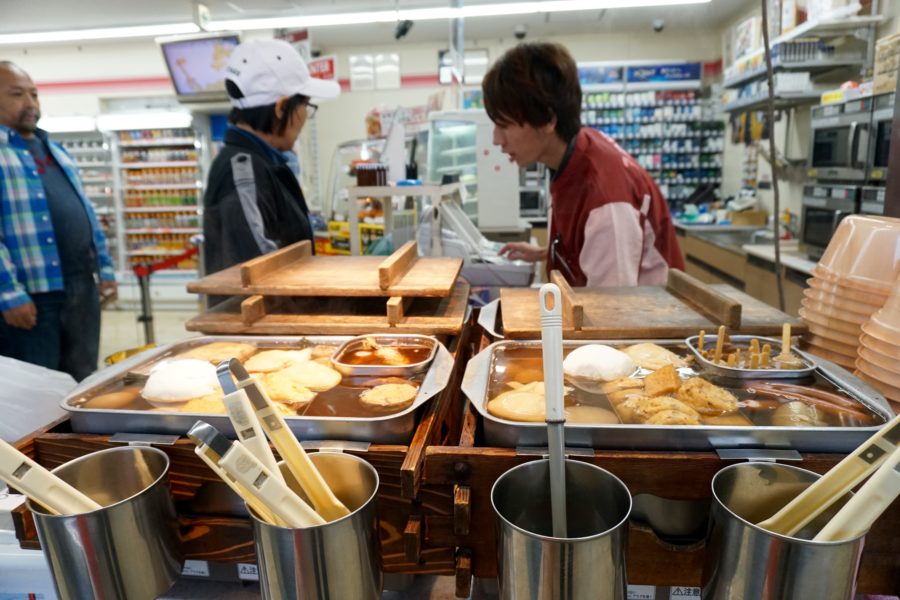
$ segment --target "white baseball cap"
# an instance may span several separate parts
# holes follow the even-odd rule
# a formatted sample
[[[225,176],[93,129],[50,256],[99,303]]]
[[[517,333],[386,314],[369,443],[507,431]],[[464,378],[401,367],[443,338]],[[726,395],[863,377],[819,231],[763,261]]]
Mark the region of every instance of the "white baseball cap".
[[[275,39],[247,41],[236,47],[230,56],[226,70],[226,80],[232,81],[245,96],[241,98],[230,98],[231,104],[238,108],[244,109],[275,104],[279,98],[299,94],[316,99],[329,99],[337,97],[340,93],[340,87],[337,82],[318,79],[311,77],[307,65],[298,52],[287,41]]]

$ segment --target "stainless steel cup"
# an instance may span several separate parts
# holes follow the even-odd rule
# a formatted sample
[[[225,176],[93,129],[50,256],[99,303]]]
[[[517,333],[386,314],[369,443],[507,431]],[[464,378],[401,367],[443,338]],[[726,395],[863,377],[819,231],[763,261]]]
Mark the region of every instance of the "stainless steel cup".
[[[260,520],[250,508],[263,598],[273,600],[291,599],[310,600],[374,600],[382,597],[382,575],[375,499],[379,483],[378,473],[367,461],[352,455],[330,452],[310,453],[310,458],[334,493],[352,512],[347,516],[324,525],[298,529],[278,527]],[[287,469],[282,464],[282,471],[289,486],[306,500],[305,494]]]
[[[818,478],[818,474],[792,466],[770,463],[743,463],[727,467],[718,472],[712,480],[713,501],[703,577],[703,598],[710,600],[796,600],[800,599],[833,600],[848,600],[855,595],[855,582],[863,545],[863,536],[843,542],[815,542],[809,541],[850,497],[849,493],[793,537],[774,534],[754,525],[774,514]]]
[[[151,600],[165,593],[180,575],[183,563],[176,516],[167,480],[169,460],[163,451],[148,447],[118,447],[92,453],[57,467],[53,473],[99,503],[104,508],[88,513],[73,515],[50,515],[38,504],[28,501],[27,505],[33,515],[42,547],[51,571],[58,596],[64,600]]]
[[[552,534],[548,460],[539,460],[520,465],[504,473],[495,483],[491,492],[492,505],[498,517],[498,573],[500,597],[505,600],[625,600],[627,584],[625,558],[628,520],[632,505],[630,493],[621,480],[603,469],[587,463],[570,460],[565,460],[567,527],[567,538],[553,538]]]

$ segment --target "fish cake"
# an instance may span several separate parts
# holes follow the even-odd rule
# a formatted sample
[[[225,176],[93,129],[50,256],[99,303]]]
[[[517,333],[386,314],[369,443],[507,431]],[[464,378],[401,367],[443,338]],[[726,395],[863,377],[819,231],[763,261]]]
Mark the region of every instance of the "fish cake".
[[[610,410],[601,407],[586,405],[577,405],[573,406],[565,407],[566,423],[590,424],[592,425],[607,424],[617,424],[620,422],[618,416]]]
[[[686,360],[667,349],[650,342],[632,345],[621,350],[642,368],[655,371],[669,365],[676,367],[683,367],[687,365]]]
[[[190,358],[207,361],[217,365],[218,363],[235,358],[243,363],[246,360],[257,351],[257,347],[252,344],[236,342],[228,342],[220,341],[206,344],[199,346],[178,355],[177,358]]]
[[[529,422],[543,422],[545,418],[545,398],[544,383],[540,381],[523,385],[517,389],[513,389],[502,393],[489,401],[487,405],[488,412],[497,417],[505,420]]]
[[[690,406],[670,396],[661,396],[655,397],[641,396],[627,400],[616,407],[617,411],[628,421],[646,422],[655,414],[666,410],[679,411],[689,416],[693,416],[699,418],[699,414]]]
[[[669,364],[647,375],[644,381],[644,391],[647,396],[661,396],[671,394],[677,391],[681,385],[681,380],[674,366]]]
[[[679,410],[662,410],[649,417],[644,423],[650,425],[700,425],[700,420],[699,415],[695,412],[692,414],[686,413]]]
[[[738,400],[732,393],[709,382],[699,377],[694,377],[684,381],[677,393],[677,398],[700,413],[706,415],[718,415],[735,412],[738,408]]]
[[[287,350],[275,349],[265,350],[251,356],[243,365],[248,372],[255,373],[266,373],[281,370],[296,364],[304,363],[310,360],[312,352],[309,348],[301,350]]]
[[[388,383],[379,385],[369,389],[364,390],[360,395],[360,401],[367,406],[381,408],[397,408],[411,404],[415,398],[418,392],[417,387],[409,383]]]
[[[307,361],[300,363],[291,365],[277,372],[280,377],[286,378],[291,380],[313,392],[325,392],[337,386],[342,381],[342,374],[328,366],[315,361]]]
[[[281,370],[258,377],[268,396],[273,402],[283,404],[291,408],[294,413],[309,404],[317,394],[305,386],[287,370]]]

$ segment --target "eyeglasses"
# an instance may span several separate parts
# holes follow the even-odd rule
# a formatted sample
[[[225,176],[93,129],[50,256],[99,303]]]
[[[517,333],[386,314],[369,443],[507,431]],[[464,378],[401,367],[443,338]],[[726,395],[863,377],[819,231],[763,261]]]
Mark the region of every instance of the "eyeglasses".
[[[319,105],[309,102],[305,103],[307,114],[307,118],[312,118],[317,111]]]

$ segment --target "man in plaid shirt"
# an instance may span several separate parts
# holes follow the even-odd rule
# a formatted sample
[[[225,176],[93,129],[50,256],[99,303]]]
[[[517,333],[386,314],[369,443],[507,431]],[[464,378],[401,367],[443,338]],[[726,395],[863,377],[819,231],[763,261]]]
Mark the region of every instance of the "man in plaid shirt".
[[[99,347],[100,323],[100,295],[114,294],[116,289],[113,268],[106,242],[91,205],[84,194],[75,164],[62,147],[48,139],[46,132],[37,128],[40,112],[36,87],[28,75],[10,61],[0,61],[0,313],[0,354],[69,373],[78,381],[96,370]]]

